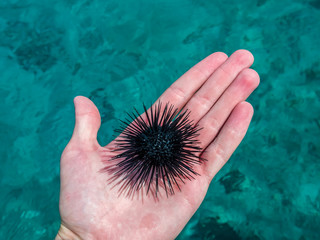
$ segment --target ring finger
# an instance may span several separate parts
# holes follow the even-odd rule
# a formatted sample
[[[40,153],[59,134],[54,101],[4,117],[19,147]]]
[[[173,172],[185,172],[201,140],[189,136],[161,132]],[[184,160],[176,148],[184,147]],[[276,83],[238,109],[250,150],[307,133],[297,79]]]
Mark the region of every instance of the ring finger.
[[[200,127],[204,127],[207,131],[200,131],[199,139],[201,139],[200,148],[204,149],[211,143],[216,136],[223,125],[237,104],[247,99],[247,98],[254,90],[259,84],[259,76],[257,72],[251,69],[245,69],[240,73],[232,84],[228,88],[219,99],[216,103],[211,109],[198,123]]]

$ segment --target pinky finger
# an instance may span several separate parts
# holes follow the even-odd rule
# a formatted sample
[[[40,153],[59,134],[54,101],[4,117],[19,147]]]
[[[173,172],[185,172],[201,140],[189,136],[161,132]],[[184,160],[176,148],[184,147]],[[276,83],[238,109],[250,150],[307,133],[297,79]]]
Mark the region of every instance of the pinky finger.
[[[219,134],[209,146],[208,146],[201,156],[209,161],[204,162],[204,172],[210,182],[212,179],[224,165],[228,160],[236,149],[244,137],[246,133],[253,115],[253,108],[250,103],[246,102],[240,102],[233,110],[228,119],[221,130]]]

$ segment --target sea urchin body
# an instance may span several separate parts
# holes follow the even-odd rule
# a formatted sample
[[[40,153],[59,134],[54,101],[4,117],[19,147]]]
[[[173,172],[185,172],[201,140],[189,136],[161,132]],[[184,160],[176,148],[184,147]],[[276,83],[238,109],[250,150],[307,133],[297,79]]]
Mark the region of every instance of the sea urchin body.
[[[163,108],[161,103],[156,103],[147,111],[145,105],[143,105],[146,114],[140,115],[136,109],[132,114],[128,114],[129,118],[125,119],[117,132],[121,133],[115,141],[118,154],[110,159],[114,163],[103,169],[111,174],[111,181],[121,185],[119,192],[126,192],[130,195],[135,192],[145,188],[147,195],[150,190],[156,198],[160,187],[164,188],[166,195],[173,194],[175,186],[180,190],[179,182],[184,183],[184,179],[193,180],[194,176],[199,174],[193,170],[193,165],[202,163],[199,157],[201,150],[198,146],[199,142],[196,138],[200,129],[198,125],[193,124],[189,119],[190,111],[184,111],[180,113],[173,105],[166,104]]]

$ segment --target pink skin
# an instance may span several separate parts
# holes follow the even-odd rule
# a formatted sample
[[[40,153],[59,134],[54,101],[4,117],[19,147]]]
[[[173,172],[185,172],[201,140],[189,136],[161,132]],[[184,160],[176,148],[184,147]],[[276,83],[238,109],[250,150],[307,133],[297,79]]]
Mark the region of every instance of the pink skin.
[[[56,239],[104,239],[152,239],[157,240],[174,239],[181,231],[198,208],[205,197],[208,187],[212,179],[228,160],[242,140],[246,133],[253,114],[253,107],[245,100],[259,84],[259,76],[255,71],[249,68],[253,62],[253,57],[251,53],[245,50],[238,50],[228,58],[224,53],[217,52],[212,54],[194,66],[168,88],[159,99],[162,103],[170,102],[180,109],[185,108],[191,110],[191,118],[203,128],[198,138],[204,151],[200,155],[207,160],[204,164],[195,166],[195,170],[202,176],[197,176],[195,180],[180,184],[181,192],[175,189],[175,195],[166,197],[164,193],[164,189],[160,188],[160,196],[159,201],[155,201],[150,195],[132,199],[122,196],[118,197],[118,190],[120,186],[113,187],[106,181],[110,176],[106,173],[98,173],[106,165],[102,162],[111,158],[114,154],[109,151],[114,147],[114,141],[102,148],[97,141],[97,133],[101,123],[99,111],[89,99],[79,96],[74,99],[76,120],[73,136],[64,151],[61,158],[61,173],[60,212],[62,223]]]

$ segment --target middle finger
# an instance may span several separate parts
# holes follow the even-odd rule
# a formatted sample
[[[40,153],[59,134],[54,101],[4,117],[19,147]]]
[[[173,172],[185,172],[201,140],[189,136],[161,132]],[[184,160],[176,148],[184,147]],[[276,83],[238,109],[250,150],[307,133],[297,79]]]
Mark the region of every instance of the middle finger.
[[[251,66],[253,62],[253,55],[249,51],[245,50],[238,50],[232,54],[210,77],[194,95],[186,105],[185,108],[191,110],[190,114],[190,118],[196,123],[206,114],[219,98],[225,90],[233,81],[236,77],[242,70]]]

